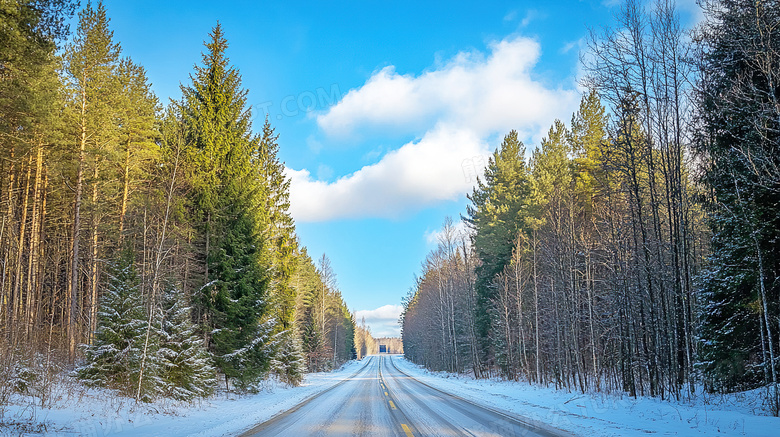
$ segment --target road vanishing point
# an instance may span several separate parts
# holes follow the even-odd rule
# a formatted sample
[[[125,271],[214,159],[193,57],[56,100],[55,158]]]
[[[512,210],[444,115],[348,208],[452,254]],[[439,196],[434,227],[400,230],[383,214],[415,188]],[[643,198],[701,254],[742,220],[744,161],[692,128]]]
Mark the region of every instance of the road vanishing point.
[[[515,436],[572,437],[569,433],[555,429],[548,425],[481,406],[459,396],[436,389],[406,374],[397,367],[394,361],[399,358],[388,355],[378,355],[364,359],[365,363],[356,373],[327,390],[312,397],[293,408],[276,416],[246,432],[242,436],[391,436],[409,437],[416,436],[490,436],[511,437]]]

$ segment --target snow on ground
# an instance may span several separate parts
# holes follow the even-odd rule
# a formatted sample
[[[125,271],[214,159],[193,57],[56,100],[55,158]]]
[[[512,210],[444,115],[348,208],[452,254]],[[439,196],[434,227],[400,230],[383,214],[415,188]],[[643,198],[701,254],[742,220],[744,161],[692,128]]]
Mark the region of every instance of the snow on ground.
[[[511,382],[499,380],[477,380],[469,376],[457,375],[440,372],[430,372],[398,356],[392,359],[400,370],[430,386],[454,394],[475,403],[543,422],[558,428],[588,437],[603,436],[726,436],[775,437],[780,436],[780,418],[765,415],[761,402],[762,393],[757,391],[727,396],[699,394],[696,399],[687,401],[663,401],[659,399],[643,397],[636,399],[625,395],[583,394],[539,386],[521,382]]]
[[[197,436],[201,437],[235,435],[284,411],[333,386],[356,373],[366,362],[352,361],[336,371],[308,374],[300,387],[289,387],[270,380],[259,394],[244,396],[231,395],[230,400],[223,394],[194,405],[186,405],[161,402],[136,405],[134,401],[126,398],[118,398],[106,390],[69,390],[70,393],[63,393],[53,408],[40,408],[29,405],[26,399],[16,398],[6,408],[5,416],[0,418],[0,436],[36,435],[59,436]]]
[[[776,436],[780,435],[780,418],[766,416],[761,400],[763,394],[757,391],[729,396],[698,395],[696,399],[678,402],[647,398],[634,399],[624,395],[582,394],[522,383],[493,380],[476,380],[467,376],[427,371],[399,357],[394,357],[394,362],[404,372],[429,385],[483,405],[547,423],[555,427],[588,437],[613,436]],[[18,397],[6,409],[4,417],[0,418],[0,436],[32,435],[73,436],[210,436],[235,435],[325,390],[354,374],[363,366],[365,362],[351,362],[335,372],[308,374],[302,386],[293,388],[269,381],[263,391],[255,395],[226,398],[224,394],[195,405],[186,405],[162,402],[136,405],[132,400],[116,397],[106,390],[85,390],[63,384],[52,409],[30,406],[28,400]]]

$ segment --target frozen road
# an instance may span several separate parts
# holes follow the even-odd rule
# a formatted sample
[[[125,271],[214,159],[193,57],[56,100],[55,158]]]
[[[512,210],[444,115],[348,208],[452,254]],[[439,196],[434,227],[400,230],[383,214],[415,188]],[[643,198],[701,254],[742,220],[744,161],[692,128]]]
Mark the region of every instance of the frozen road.
[[[454,394],[449,394],[430,387],[403,373],[394,365],[392,356],[381,355],[365,358],[366,363],[355,374],[328,390],[246,432],[244,436],[427,436],[569,436],[569,434],[521,418],[513,417],[475,404]]]

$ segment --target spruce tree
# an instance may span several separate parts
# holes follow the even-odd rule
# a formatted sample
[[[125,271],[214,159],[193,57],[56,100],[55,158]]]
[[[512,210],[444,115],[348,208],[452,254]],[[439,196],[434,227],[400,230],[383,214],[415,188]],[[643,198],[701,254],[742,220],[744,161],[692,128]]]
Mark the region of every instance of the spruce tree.
[[[271,362],[271,369],[276,376],[284,383],[295,386],[300,385],[306,372],[306,367],[305,360],[303,356],[303,346],[301,341],[296,332],[292,329],[288,329],[280,332],[276,335],[277,348]]]
[[[137,388],[143,351],[143,343],[148,321],[144,303],[139,290],[140,279],[135,268],[132,251],[125,248],[107,272],[108,280],[98,315],[98,326],[93,342],[89,345],[84,346],[85,363],[76,370],[76,375],[88,385],[115,389],[127,395],[134,395]],[[158,388],[158,381],[157,377],[158,361],[152,358],[147,364],[141,399],[148,400],[153,397]],[[157,345],[154,341],[150,350],[155,351]]]
[[[191,320],[191,309],[182,291],[177,286],[168,286],[162,300],[163,319],[160,329],[159,356],[161,392],[166,396],[179,400],[190,400],[197,397],[207,397],[212,393],[216,382],[214,369],[211,363],[211,358],[203,343],[203,339],[198,335],[196,327]]]
[[[780,208],[780,45],[780,1],[719,0],[704,3],[708,18],[701,31],[703,53],[699,88],[701,133],[694,143],[706,171],[703,178],[710,191],[708,213],[712,236],[712,250],[708,270],[702,277],[704,304],[702,333],[701,362],[709,389],[721,391],[749,389],[764,384],[771,386],[770,404],[775,414],[780,413],[780,395],[777,387],[780,377],[780,334],[777,322],[780,311]]]
[[[274,131],[266,117],[257,154],[257,161],[260,168],[259,178],[262,189],[260,193],[260,223],[261,233],[266,249],[263,258],[269,280],[269,307],[276,322],[275,335],[278,341],[272,366],[273,372],[286,382],[296,385],[301,381],[303,371],[302,362],[303,358],[300,340],[295,329],[296,291],[292,283],[297,266],[296,252],[297,246],[294,223],[289,211],[289,191],[290,181],[284,173],[284,165],[278,158],[278,136]]]
[[[259,202],[262,188],[258,180],[258,167],[252,156],[259,146],[259,138],[251,132],[251,111],[246,102],[247,91],[241,88],[241,78],[238,70],[231,66],[225,54],[228,45],[219,23],[211,32],[200,66],[196,66],[191,85],[182,88],[181,112],[191,146],[187,158],[193,192],[191,205],[192,219],[198,232],[204,275],[203,285],[194,297],[210,351],[214,354],[215,363],[228,382],[232,378],[240,387],[250,387],[267,373],[269,367],[271,332],[268,319],[261,323],[267,307],[267,278],[263,264],[264,242],[262,238]]]

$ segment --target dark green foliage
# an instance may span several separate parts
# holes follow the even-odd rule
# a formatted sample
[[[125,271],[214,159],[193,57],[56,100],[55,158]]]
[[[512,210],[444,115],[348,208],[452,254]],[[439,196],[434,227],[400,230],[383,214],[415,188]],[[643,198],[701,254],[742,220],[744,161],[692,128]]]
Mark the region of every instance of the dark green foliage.
[[[209,335],[208,348],[214,355],[216,365],[226,378],[232,378],[241,386],[250,386],[268,372],[271,352],[265,344],[270,341],[269,322],[260,323],[267,306],[267,276],[263,260],[265,243],[262,238],[258,204],[263,188],[258,182],[256,162],[251,158],[259,146],[259,139],[251,133],[251,113],[246,103],[246,90],[242,89],[239,72],[230,65],[225,53],[228,44],[218,24],[206,44],[207,52],[203,54],[203,65],[197,66],[190,87],[182,87],[183,98],[181,111],[191,146],[188,156],[191,172],[189,177],[193,187],[192,219],[199,233],[205,267],[205,282],[195,297],[204,328]]]
[[[775,379],[778,368],[771,369],[771,354],[777,357],[780,347],[777,318],[780,313],[780,245],[780,144],[780,1],[756,2],[742,0],[710,2],[706,4],[710,19],[702,32],[704,47],[700,93],[701,101],[700,120],[704,128],[696,140],[696,147],[705,164],[704,181],[711,190],[709,200],[709,220],[713,235],[709,270],[703,277],[702,284],[706,308],[702,332],[701,363],[711,390],[728,391],[751,388]]]
[[[482,263],[476,269],[475,291],[477,296],[475,312],[477,335],[482,345],[483,358],[488,357],[491,320],[489,310],[491,301],[495,296],[494,280],[497,275],[503,271],[511,258],[514,241],[524,224],[530,200],[531,186],[525,159],[525,147],[513,129],[506,137],[490,159],[483,178],[478,179],[476,188],[468,197],[472,204],[467,207],[468,217],[463,218],[475,231],[473,242],[477,256]]]
[[[197,397],[206,397],[212,393],[216,382],[216,377],[211,358],[204,345],[203,340],[196,331],[196,327],[191,320],[191,311],[182,292],[176,287],[170,286],[165,292],[162,302],[163,318],[160,330],[159,355],[161,392],[165,395],[178,400],[190,400]]]
[[[305,369],[300,341],[296,336],[295,329],[296,290],[291,282],[297,267],[296,251],[297,245],[294,222],[289,212],[289,194],[290,180],[284,175],[284,165],[278,158],[278,138],[266,117],[256,157],[259,168],[259,181],[261,189],[260,205],[258,209],[260,231],[265,247],[261,262],[266,268],[266,272],[269,282],[269,309],[276,324],[274,331],[277,340],[272,367],[275,374],[285,382],[295,385],[300,384]]]
[[[147,313],[139,289],[140,281],[134,265],[133,255],[131,251],[125,249],[107,273],[108,283],[100,306],[98,327],[91,344],[84,347],[85,363],[75,371],[77,376],[89,385],[115,389],[127,395],[135,395],[139,378],[147,324]],[[156,376],[157,360],[147,359],[141,399],[149,399],[157,389],[157,380]],[[156,342],[150,341],[149,356],[153,357],[157,348]]]
[[[56,82],[56,74],[53,67],[56,41],[67,36],[68,28],[64,21],[73,13],[76,3],[72,0],[16,0],[3,2],[0,12],[0,79],[0,132],[7,132],[35,119],[29,116],[40,116],[40,111],[46,107],[40,105],[41,98],[51,94],[53,87],[48,90],[40,88],[42,81]]]
[[[301,342],[293,330],[284,330],[275,335],[276,350],[271,363],[271,368],[274,374],[283,382],[290,385],[297,386],[302,382],[306,370],[306,366]]]
[[[295,252],[297,247],[294,222],[289,212],[290,203],[289,198],[290,180],[284,175],[284,164],[278,158],[278,138],[266,117],[257,153],[257,160],[260,166],[259,177],[262,190],[262,202],[259,208],[261,232],[267,248],[262,262],[268,266],[268,271],[272,284],[269,291],[272,307],[280,330],[291,329],[294,321],[295,305],[295,290],[291,283],[297,265]]]

